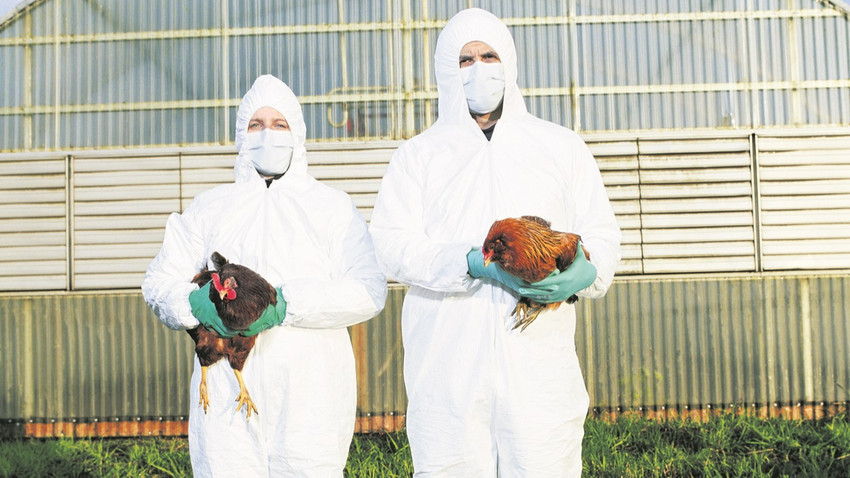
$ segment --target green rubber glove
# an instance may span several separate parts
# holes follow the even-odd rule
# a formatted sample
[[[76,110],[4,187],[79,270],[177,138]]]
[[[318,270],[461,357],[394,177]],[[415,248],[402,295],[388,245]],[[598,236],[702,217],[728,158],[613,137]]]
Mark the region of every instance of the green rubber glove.
[[[521,288],[530,286],[529,283],[505,271],[496,263],[491,263],[485,267],[483,255],[480,248],[474,248],[467,253],[467,259],[469,275],[475,278],[480,278],[484,277],[493,279],[505,285],[514,291],[519,292]]]
[[[564,301],[571,296],[591,285],[596,279],[597,271],[594,265],[587,260],[580,244],[575,259],[567,269],[561,272],[556,271],[546,278],[540,281],[521,288],[518,292],[523,296],[540,303],[552,303]]]
[[[241,331],[231,329],[222,322],[209,296],[210,281],[208,283],[199,289],[190,293],[189,300],[193,314],[206,328],[214,331],[224,338],[230,338],[236,335],[253,336],[271,327],[282,323],[286,316],[286,304],[280,288],[276,288],[277,304],[268,306],[261,316],[247,328]]]
[[[213,281],[210,281],[201,288],[190,293],[189,300],[192,310],[193,315],[198,319],[201,324],[207,328],[215,331],[224,337],[231,337],[234,335],[224,325],[219,317],[214,304],[209,297],[209,291]]]
[[[244,336],[250,336],[255,335],[269,328],[282,323],[286,316],[286,312],[287,304],[283,297],[282,292],[280,288],[276,288],[276,293],[277,303],[269,305],[260,317],[245,330],[238,333]]]

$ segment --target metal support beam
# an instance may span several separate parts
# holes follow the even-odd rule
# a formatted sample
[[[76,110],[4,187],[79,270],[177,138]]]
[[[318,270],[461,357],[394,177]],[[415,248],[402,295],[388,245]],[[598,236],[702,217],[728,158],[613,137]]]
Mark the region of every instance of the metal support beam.
[[[763,243],[762,245],[763,230],[761,216],[761,204],[759,154],[759,149],[758,136],[754,131],[749,137],[750,145],[751,180],[752,200],[753,222],[753,231],[755,258],[755,268],[756,272],[764,272],[763,259]]]

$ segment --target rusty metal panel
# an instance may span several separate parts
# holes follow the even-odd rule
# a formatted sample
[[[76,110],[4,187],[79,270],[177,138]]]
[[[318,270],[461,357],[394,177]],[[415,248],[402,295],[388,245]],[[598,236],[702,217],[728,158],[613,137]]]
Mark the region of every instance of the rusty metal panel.
[[[850,274],[827,275],[742,275],[731,277],[617,279],[605,299],[579,301],[576,345],[594,410],[701,410],[744,406],[779,410],[803,406],[823,407],[850,401],[850,316]],[[193,347],[187,334],[167,329],[153,316],[138,293],[79,294],[0,296],[0,358],[7,366],[0,368],[0,423],[22,423],[30,436],[116,436],[185,433]],[[404,288],[393,284],[383,314],[350,329],[358,373],[357,431],[364,432],[395,430],[403,426],[406,403],[402,372],[403,356],[400,319]]]
[[[0,419],[45,422],[57,421],[68,423],[149,422],[158,423],[163,419],[186,420],[189,410],[189,384],[192,371],[193,345],[187,333],[168,329],[157,320],[138,293],[78,294],[0,296],[0,358],[7,366],[0,368]],[[352,343],[356,353],[358,377],[358,429],[365,432],[401,428],[406,407],[406,397],[403,386],[400,314],[404,290],[396,285],[391,289],[384,312],[376,318],[351,328]],[[122,435],[117,426],[92,431],[72,425],[74,435],[83,436],[93,434]],[[53,436],[54,431],[45,432],[42,426],[36,434]],[[146,434],[152,427],[146,424],[139,433]]]
[[[579,302],[576,342],[592,404],[601,408],[702,408],[738,406],[792,406],[799,403],[846,402],[849,398],[850,364],[850,274],[815,276],[764,276],[714,277],[686,279],[617,280],[603,300]]]
[[[403,353],[401,327],[401,312],[404,295],[406,288],[396,285],[390,287],[384,311],[375,318],[350,328],[351,337],[356,360],[358,389],[357,415],[358,419],[358,432],[369,432],[387,430],[396,430],[401,428],[406,410],[407,402],[403,379]]]
[[[173,416],[185,416],[188,410],[188,386],[191,369],[192,343],[187,334],[168,330],[153,316],[139,293],[115,294],[61,294],[38,296],[0,296],[0,331],[2,335],[0,358],[6,365],[0,373],[0,418],[29,419],[67,419],[95,421]]]

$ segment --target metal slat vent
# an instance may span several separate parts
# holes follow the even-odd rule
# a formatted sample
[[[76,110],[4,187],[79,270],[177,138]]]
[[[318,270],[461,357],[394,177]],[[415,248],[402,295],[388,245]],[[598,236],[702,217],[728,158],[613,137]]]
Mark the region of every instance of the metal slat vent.
[[[759,165],[760,169],[764,260],[765,270],[799,269],[832,269],[838,264],[850,265],[850,172],[850,136],[834,138],[804,137],[764,139],[760,141]]]
[[[180,168],[178,156],[129,157],[73,157],[74,174],[73,285],[75,289],[135,288],[140,286],[146,267],[161,246],[166,219],[170,213],[180,209]]]
[[[0,290],[14,291],[23,290],[64,290],[67,286],[67,233],[66,160],[64,156],[50,156],[22,157],[11,155],[0,160]]]
[[[309,173],[317,179],[330,186],[344,191],[348,193],[355,205],[367,221],[371,220],[371,215],[380,185],[382,179],[394,149],[381,149],[377,150],[363,150],[346,152],[334,151],[312,151],[308,157],[309,165]]]
[[[796,132],[780,134],[721,133],[701,138],[688,135],[588,135],[585,139],[597,161],[623,235],[619,275],[669,273],[754,272],[799,269],[850,269],[850,159],[850,134],[842,129],[804,136]],[[8,155],[0,164],[0,291],[138,288],[147,266],[160,247],[168,214],[183,211],[197,194],[233,180],[233,147],[156,150],[91,152],[65,158],[36,153]],[[398,142],[309,145],[309,172],[320,181],[348,193],[364,217],[369,220],[383,175]]]
[[[197,154],[182,154],[180,159],[181,169],[180,179],[181,189],[180,195],[181,203],[180,209],[174,212],[180,212],[187,207],[193,198],[198,194],[221,184],[233,182],[234,178],[234,163],[236,156],[235,148],[227,148],[223,151]]]
[[[639,141],[641,210],[644,273],[676,273],[696,271],[747,271],[755,269],[755,257],[749,147],[747,139],[733,140],[721,140]]]
[[[637,143],[633,141],[598,141],[587,143],[598,164],[608,195],[622,234],[621,246],[622,258],[618,268],[618,273],[637,274],[643,272],[641,245],[643,241],[642,236],[642,224],[640,198],[640,185]]]

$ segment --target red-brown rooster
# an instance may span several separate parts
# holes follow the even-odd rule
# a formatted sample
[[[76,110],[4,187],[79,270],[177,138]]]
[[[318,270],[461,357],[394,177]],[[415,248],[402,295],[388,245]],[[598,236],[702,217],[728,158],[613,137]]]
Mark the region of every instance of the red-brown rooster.
[[[230,263],[217,251],[210,256],[216,271],[204,269],[191,280],[202,287],[212,280],[212,284],[209,290],[209,297],[214,305],[222,324],[232,331],[244,331],[260,317],[269,305],[277,304],[276,290],[264,278],[247,267]],[[256,340],[257,335],[245,336],[236,334],[231,337],[223,337],[215,331],[201,325],[187,331],[196,344],[195,350],[202,368],[200,387],[200,402],[206,414],[209,403],[206,380],[207,368],[223,358],[227,358],[238,380],[240,391],[237,397],[237,412],[245,405],[248,420],[257,409],[251,399],[241,373],[246,360]]]
[[[556,270],[564,271],[575,259],[580,239],[579,235],[552,230],[550,221],[534,216],[524,216],[520,218],[508,218],[495,221],[491,227],[482,247],[485,266],[492,262],[498,263],[507,272],[530,283],[541,281]],[[560,302],[549,304],[541,304],[523,296],[512,313],[518,318],[513,328],[521,327],[521,332],[545,309],[555,310],[560,306]],[[574,294],[565,301],[573,304],[579,299]],[[589,260],[590,254],[585,250],[585,256]]]

